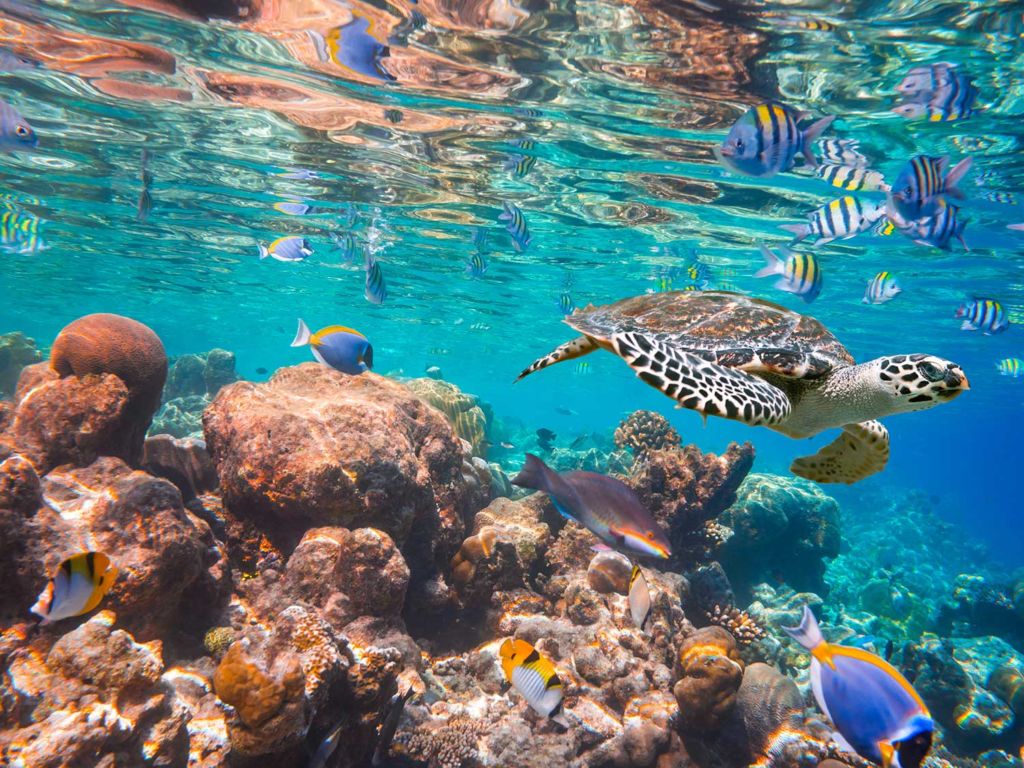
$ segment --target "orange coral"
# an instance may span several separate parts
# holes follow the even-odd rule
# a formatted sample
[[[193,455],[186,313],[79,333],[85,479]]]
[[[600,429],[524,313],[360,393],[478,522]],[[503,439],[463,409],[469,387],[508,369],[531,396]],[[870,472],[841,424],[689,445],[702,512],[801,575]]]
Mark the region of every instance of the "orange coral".
[[[244,723],[251,727],[256,727],[267,721],[280,710],[284,702],[286,693],[285,686],[276,681],[260,670],[248,656],[242,642],[236,642],[229,648],[214,673],[214,686],[217,696],[226,703],[233,706]]]

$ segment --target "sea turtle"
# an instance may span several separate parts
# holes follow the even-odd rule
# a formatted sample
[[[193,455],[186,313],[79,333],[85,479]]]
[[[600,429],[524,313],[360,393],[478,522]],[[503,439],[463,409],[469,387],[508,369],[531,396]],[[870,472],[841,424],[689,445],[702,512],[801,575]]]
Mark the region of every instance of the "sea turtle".
[[[922,410],[953,399],[970,386],[960,366],[935,356],[920,354],[889,355],[858,365],[839,341],[819,321],[770,302],[723,291],[674,291],[637,296],[603,306],[589,306],[564,319],[568,325],[583,334],[534,362],[519,375],[517,381],[539,369],[604,348],[624,359],[642,380],[662,391],[683,407],[756,426],[762,425],[794,438],[809,437],[836,426],[844,432],[814,455],[796,459],[790,468],[794,474],[820,482],[853,483],[882,470],[890,456],[888,430],[875,419],[898,413]]]

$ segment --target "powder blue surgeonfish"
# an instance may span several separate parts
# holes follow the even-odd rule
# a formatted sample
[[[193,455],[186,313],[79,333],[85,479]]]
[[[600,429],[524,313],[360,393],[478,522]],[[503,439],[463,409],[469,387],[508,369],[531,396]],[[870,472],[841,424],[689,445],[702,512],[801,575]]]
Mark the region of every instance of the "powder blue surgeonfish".
[[[553,471],[537,456],[527,453],[524,468],[511,482],[517,486],[544,491],[549,495],[560,514],[586,527],[607,545],[632,555],[645,555],[664,559],[671,555],[670,543],[662,529],[628,486],[619,480],[600,474],[583,471],[560,473]]]
[[[923,701],[908,681],[891,665],[880,657],[859,648],[829,644],[824,640],[813,613],[805,605],[800,625],[794,628],[784,627],[785,631],[812,654],[810,671],[812,688],[818,705],[836,727],[835,741],[842,747],[886,768],[919,768],[930,750],[934,728],[934,723]]]
[[[345,326],[335,325],[326,327],[313,334],[303,320],[299,318],[299,324],[296,336],[290,346],[295,347],[309,345],[315,358],[320,362],[343,373],[357,375],[371,369],[373,364],[373,352],[372,345],[361,333]]]
[[[32,127],[16,108],[0,99],[0,150],[25,150],[37,147],[38,139]]]

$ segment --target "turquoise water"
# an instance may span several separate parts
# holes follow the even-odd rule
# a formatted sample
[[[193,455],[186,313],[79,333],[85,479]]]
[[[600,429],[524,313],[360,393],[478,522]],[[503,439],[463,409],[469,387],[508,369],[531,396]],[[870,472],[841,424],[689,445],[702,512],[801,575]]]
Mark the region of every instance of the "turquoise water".
[[[130,315],[154,327],[172,355],[220,347],[233,350],[244,377],[309,359],[309,350],[289,348],[298,316],[315,328],[340,323],[363,331],[375,346],[375,370],[414,376],[437,364],[447,379],[492,404],[499,417],[570,438],[580,432],[611,429],[634,408],[651,408],[669,416],[686,440],[717,452],[731,440],[753,440],[760,471],[785,472],[793,457],[814,451],[831,435],[803,442],[678,410],[606,352],[591,356],[589,374],[564,364],[512,386],[518,371],[573,333],[560,323],[559,296],[567,283],[574,305],[599,304],[658,288],[656,278],[696,250],[716,282],[817,316],[862,360],[889,353],[930,352],[961,363],[973,389],[950,405],[888,420],[894,450],[888,470],[850,489],[829,489],[852,510],[869,492],[923,489],[946,518],[964,523],[1010,565],[1024,564],[1019,477],[1023,380],[997,375],[999,359],[1024,356],[1020,327],[993,337],[960,331],[953,312],[967,295],[998,298],[1014,323],[1024,321],[1024,234],[1005,227],[1024,220],[1022,11],[1018,5],[994,2],[864,2],[800,6],[800,19],[827,19],[836,28],[818,32],[794,24],[790,5],[662,2],[436,2],[176,3],[142,2],[1,3],[0,45],[42,66],[0,74],[0,97],[17,107],[39,134],[37,150],[5,154],[2,178],[9,198],[42,219],[43,250],[4,255],[0,331],[20,330],[46,344],[73,318],[98,310]],[[975,158],[962,205],[969,251],[926,248],[900,235],[870,235],[813,248],[824,269],[824,292],[810,307],[752,275],[763,264],[756,243],[785,244],[789,235],[779,228],[843,193],[799,170],[764,180],[737,176],[717,165],[711,150],[748,106],[772,98],[814,114],[839,116],[826,136],[852,138],[890,181],[913,153]],[[941,61],[959,62],[979,90],[977,115],[958,121],[910,121],[894,114],[896,86],[911,67]],[[349,214],[358,244],[373,249],[383,268],[389,295],[380,307],[365,300],[359,265],[345,265],[328,232],[345,228]],[[301,264],[258,259],[257,243],[289,235],[306,236],[316,253]],[[862,305],[865,283],[881,269],[898,274],[905,292],[887,305]],[[533,241],[520,254],[497,219],[506,200],[523,210]],[[487,270],[480,279],[466,272],[475,227],[487,228]],[[138,215],[142,150],[147,151],[152,209]],[[502,167],[514,152],[537,158],[521,179]],[[304,217],[280,212],[273,204],[300,200],[314,207]],[[1000,203],[995,191],[1018,196]]]

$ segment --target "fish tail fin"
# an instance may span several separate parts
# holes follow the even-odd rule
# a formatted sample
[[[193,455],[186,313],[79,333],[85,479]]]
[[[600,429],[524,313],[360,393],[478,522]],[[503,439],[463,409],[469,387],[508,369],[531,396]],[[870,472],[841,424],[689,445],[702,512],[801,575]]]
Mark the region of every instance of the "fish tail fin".
[[[964,199],[965,195],[957,186],[957,185],[971,168],[973,161],[972,157],[967,157],[955,165],[944,178],[943,184],[946,194],[951,195],[958,199]]]
[[[536,490],[546,490],[549,486],[548,474],[552,471],[535,454],[527,453],[525,463],[522,469],[511,482],[515,485]]]
[[[801,223],[802,224],[790,224],[780,225],[781,228],[794,234],[793,244],[800,242],[810,235],[811,229],[809,225]]]
[[[296,335],[290,346],[295,347],[304,346],[310,343],[311,337],[311,331],[301,318],[298,321],[298,327]]]
[[[782,274],[784,270],[784,266],[781,260],[770,250],[762,243],[760,246],[760,250],[766,261],[766,266],[754,274],[754,278],[759,278],[766,277],[771,275]]]
[[[966,251],[971,251],[965,240],[962,231],[955,232],[955,236],[959,241],[965,250]]]
[[[269,255],[269,251],[266,245],[259,243],[258,246],[259,252],[259,256],[260,260],[266,259]]]
[[[831,124],[835,120],[835,115],[824,117],[816,121],[803,131],[803,144],[802,149],[804,157],[811,166],[817,166],[817,161],[812,149],[811,145]]]
[[[800,624],[796,627],[781,627],[785,632],[807,650],[812,650],[825,642],[815,617],[809,606],[805,604]]]

